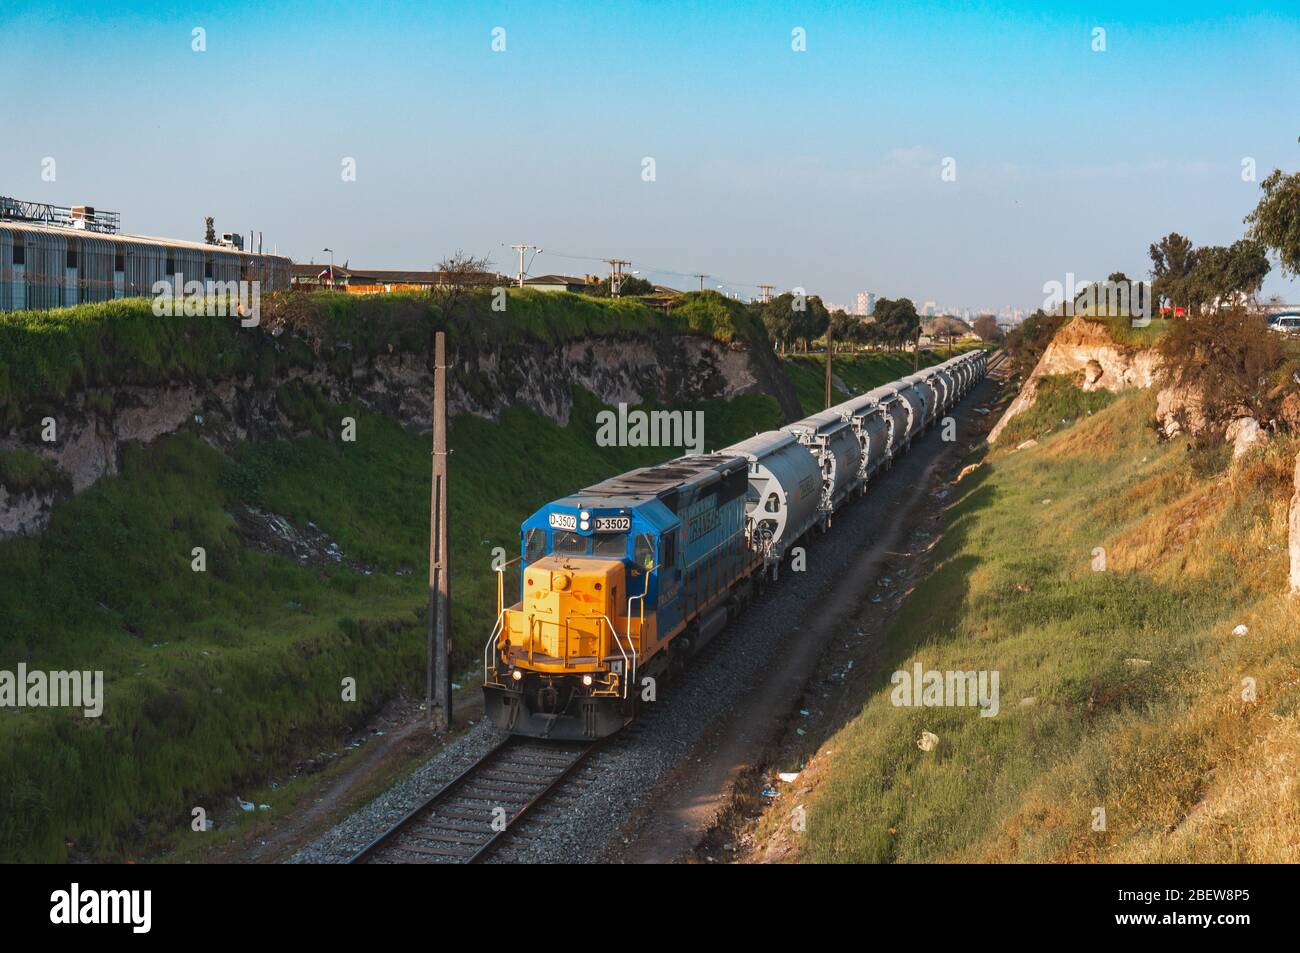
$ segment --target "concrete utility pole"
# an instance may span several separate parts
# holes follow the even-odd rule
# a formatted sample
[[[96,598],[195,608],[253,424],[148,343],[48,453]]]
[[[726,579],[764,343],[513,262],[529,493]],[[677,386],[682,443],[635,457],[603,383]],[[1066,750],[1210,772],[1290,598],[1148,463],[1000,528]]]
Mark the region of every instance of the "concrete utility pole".
[[[829,409],[832,405],[832,363],[833,345],[832,326],[828,324],[826,335],[826,355],[825,378],[825,409]]]
[[[759,286],[761,293],[761,302],[765,304],[769,302],[771,297],[771,293],[774,289],[775,286],[770,284],[760,284]]]
[[[918,327],[914,344],[914,374],[919,370],[919,343],[921,335],[921,328],[918,324]]]
[[[524,285],[525,270],[524,258],[527,251],[532,250],[536,253],[541,253],[543,248],[522,243],[520,244],[512,244],[511,248],[517,251],[519,259],[519,268],[517,276],[517,286],[522,289]]]
[[[430,539],[428,651],[426,704],[436,731],[445,731],[450,727],[452,719],[451,676],[451,640],[449,628],[449,607],[450,595],[448,533],[446,415],[446,377],[445,332],[437,331],[435,338],[434,392],[432,412],[433,438]]]
[[[614,258],[605,260],[611,267],[610,283],[611,297],[616,298],[620,296],[620,291],[623,278],[622,267],[631,265],[631,261]]]
[[[698,278],[700,282],[699,290],[702,292],[704,289],[704,282],[707,277],[710,277],[706,274],[695,273],[693,276]]]

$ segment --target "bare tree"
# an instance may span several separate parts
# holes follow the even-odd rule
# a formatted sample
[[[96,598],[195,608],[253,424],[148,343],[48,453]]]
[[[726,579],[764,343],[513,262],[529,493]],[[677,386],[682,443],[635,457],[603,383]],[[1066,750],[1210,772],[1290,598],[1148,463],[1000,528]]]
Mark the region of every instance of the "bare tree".
[[[492,286],[497,277],[490,271],[491,264],[489,258],[476,258],[458,249],[453,255],[440,261],[436,267],[435,281],[430,288],[430,294],[444,317],[449,320],[459,313],[472,290]]]

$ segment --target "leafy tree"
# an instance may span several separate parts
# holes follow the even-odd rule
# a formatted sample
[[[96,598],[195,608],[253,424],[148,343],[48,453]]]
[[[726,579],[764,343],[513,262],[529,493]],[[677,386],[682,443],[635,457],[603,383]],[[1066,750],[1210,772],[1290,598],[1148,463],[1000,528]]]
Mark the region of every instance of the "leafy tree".
[[[654,294],[654,285],[646,279],[635,276],[624,276],[620,285],[620,295],[626,297]],[[611,278],[607,276],[600,280],[585,293],[597,297],[611,297]]]
[[[842,310],[836,310],[830,314],[830,327],[834,340],[837,344],[848,343],[859,345],[870,343],[872,335],[870,329],[874,326],[858,315],[850,314]]]
[[[782,351],[792,341],[802,341],[806,352],[808,342],[825,333],[831,317],[818,296],[798,298],[792,293],[787,292],[772,299],[763,306],[760,315],[771,337],[782,344]]]
[[[1244,220],[1251,225],[1249,235],[1279,255],[1284,273],[1291,277],[1300,276],[1300,172],[1285,175],[1276,169],[1260,183],[1264,194],[1257,207]]]
[[[1219,306],[1240,304],[1258,292],[1270,268],[1264,243],[1254,239],[1241,239],[1229,246],[1207,246],[1198,250],[1194,269],[1186,282],[1186,299],[1198,312],[1206,306],[1218,302]]]
[[[882,337],[886,342],[900,346],[915,338],[920,327],[921,320],[911,299],[906,298],[892,299],[882,298],[877,301],[874,315]]]
[[[1167,300],[1172,303],[1186,303],[1190,289],[1188,283],[1196,262],[1196,252],[1191,241],[1176,232],[1171,233],[1150,246],[1149,254],[1153,264],[1151,273],[1153,278],[1152,291],[1156,302]]]
[[[213,245],[217,244],[214,222],[214,217],[205,217],[205,236],[204,241],[206,244]]]

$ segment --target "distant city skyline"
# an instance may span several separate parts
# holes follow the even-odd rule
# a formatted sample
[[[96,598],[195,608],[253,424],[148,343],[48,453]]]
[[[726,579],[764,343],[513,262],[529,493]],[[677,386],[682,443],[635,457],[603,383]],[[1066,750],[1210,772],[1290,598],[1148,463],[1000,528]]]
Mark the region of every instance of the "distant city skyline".
[[[995,10],[941,2],[907,8],[853,2],[817,9],[755,2],[740,16],[728,8],[683,3],[438,5],[394,2],[347,17],[322,16],[318,4],[220,1],[214,6],[162,13],[152,3],[55,2],[0,11],[0,54],[10,75],[30,79],[6,104],[6,148],[0,152],[0,194],[64,205],[85,203],[122,212],[124,231],[200,240],[205,215],[215,216],[217,231],[262,232],[266,247],[304,262],[328,257],[369,268],[427,268],[461,248],[513,274],[513,242],[542,246],[530,274],[603,272],[605,258],[620,257],[652,282],[687,289],[704,285],[755,298],[762,282],[852,303],[865,282],[877,295],[1032,310],[1043,302],[1043,284],[1066,277],[1146,276],[1148,244],[1175,230],[1202,246],[1237,240],[1269,170],[1300,168],[1294,59],[1300,36],[1294,5],[1266,1],[1240,9],[1194,0],[1145,4],[1005,1]],[[1300,301],[1300,289],[1273,269],[1262,292]],[[804,30],[806,50],[791,48],[794,28]],[[1096,28],[1106,29],[1105,50],[1093,49]]]

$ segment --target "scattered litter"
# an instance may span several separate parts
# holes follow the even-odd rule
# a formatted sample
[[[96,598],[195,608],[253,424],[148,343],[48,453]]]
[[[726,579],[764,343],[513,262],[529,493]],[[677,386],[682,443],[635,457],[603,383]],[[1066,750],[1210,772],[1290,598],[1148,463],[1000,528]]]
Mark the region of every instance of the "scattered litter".
[[[1248,627],[1243,624],[1238,624],[1232,631],[1233,636],[1243,636],[1249,633]]]
[[[1015,448],[1018,450],[1024,450],[1036,447],[1038,443],[1036,439],[1031,438],[1023,442]]]
[[[978,408],[974,408],[974,412],[982,415],[987,416],[990,412],[989,408],[985,407]]]
[[[236,796],[236,800],[242,811],[251,812],[255,809],[255,805],[251,802],[247,802]]]
[[[923,731],[917,743],[919,749],[926,752],[933,751],[938,746],[939,740],[938,736],[931,732],[927,731]]]
[[[793,783],[799,776],[799,772],[782,772],[778,774],[779,780],[785,783]]]
[[[1040,502],[1044,505],[1048,505],[1052,503],[1054,501],[1050,498],[1046,498]]]
[[[878,580],[878,584],[883,587],[889,587],[893,585],[893,581],[891,577],[885,576]]]
[[[800,715],[804,717],[809,717],[810,713],[808,709],[800,709]]]
[[[781,794],[774,787],[767,785],[762,789],[761,794],[763,797],[770,798],[778,798]]]
[[[272,808],[269,804],[263,803],[258,805],[258,811],[268,811]]]
[[[878,604],[883,602],[883,598],[879,594],[875,594],[870,597],[870,601],[873,603]]]
[[[797,728],[796,731],[797,735],[802,736],[806,734],[805,730],[801,728]]]

